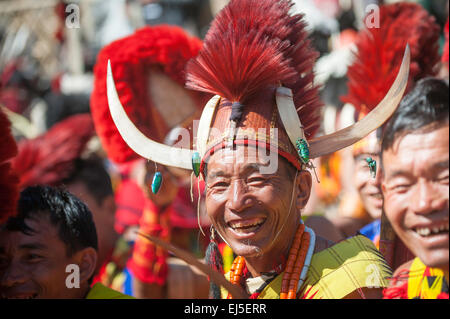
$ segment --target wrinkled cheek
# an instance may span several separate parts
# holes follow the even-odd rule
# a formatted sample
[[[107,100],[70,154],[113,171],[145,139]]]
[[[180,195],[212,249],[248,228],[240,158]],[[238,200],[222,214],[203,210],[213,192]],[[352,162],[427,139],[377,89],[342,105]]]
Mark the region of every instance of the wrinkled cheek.
[[[213,223],[214,227],[218,228],[223,228],[224,226],[224,216],[225,202],[224,202],[222,197],[218,195],[207,195],[205,205],[206,203],[206,213],[210,221]]]

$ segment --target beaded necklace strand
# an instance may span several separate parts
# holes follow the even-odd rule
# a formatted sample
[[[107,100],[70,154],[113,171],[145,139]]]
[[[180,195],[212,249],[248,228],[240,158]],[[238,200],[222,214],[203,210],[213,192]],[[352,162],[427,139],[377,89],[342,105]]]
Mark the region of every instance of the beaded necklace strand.
[[[315,235],[312,229],[308,228],[301,222],[297,230],[291,247],[289,251],[288,258],[282,280],[280,299],[296,299],[297,294],[306,277],[307,272],[309,268],[315,245]],[[237,285],[241,285],[242,278],[244,270],[246,267],[245,260],[242,256],[238,256],[234,260],[230,270],[230,283]],[[232,299],[232,295],[228,292],[227,299]]]

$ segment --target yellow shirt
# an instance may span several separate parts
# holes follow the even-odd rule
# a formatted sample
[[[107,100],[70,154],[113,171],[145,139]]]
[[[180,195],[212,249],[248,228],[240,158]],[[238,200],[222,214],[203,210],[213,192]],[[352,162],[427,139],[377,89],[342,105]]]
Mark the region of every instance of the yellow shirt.
[[[134,299],[134,297],[126,295],[107,287],[100,283],[96,283],[91,289],[86,297],[86,299]]]
[[[382,256],[371,241],[364,236],[359,235],[342,241],[332,246],[313,255],[306,279],[300,290],[299,294],[300,298],[311,299],[341,299],[354,291],[364,287],[371,288],[384,288],[388,286],[388,278],[392,277],[392,272]],[[282,272],[266,286],[257,299],[279,299],[283,274]],[[222,297],[225,298],[228,292],[222,288]],[[229,272],[225,275],[229,279]]]

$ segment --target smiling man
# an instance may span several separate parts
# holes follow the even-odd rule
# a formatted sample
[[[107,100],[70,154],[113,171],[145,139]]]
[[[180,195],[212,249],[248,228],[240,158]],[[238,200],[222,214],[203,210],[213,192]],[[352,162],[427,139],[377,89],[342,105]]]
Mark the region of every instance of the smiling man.
[[[184,148],[169,147],[150,140],[139,132],[125,112],[114,84],[114,69],[109,65],[107,85],[109,107],[113,119],[122,137],[135,152],[163,165],[191,169],[206,182],[206,211],[217,234],[230,246],[237,257],[226,276],[233,284],[241,286],[251,299],[344,298],[381,298],[381,289],[387,285],[386,277],[391,276],[391,271],[371,241],[363,236],[356,236],[335,244],[317,236],[313,230],[302,223],[301,213],[309,199],[313,179],[309,169],[315,170],[309,159],[325,155],[351,145],[383,124],[394,111],[406,88],[409,66],[409,51],[407,47],[396,78],[383,101],[359,123],[328,136],[313,138],[319,126],[320,108],[318,89],[314,85],[314,61],[317,55],[310,46],[302,15],[289,15],[292,2],[271,0],[233,0],[215,17],[199,55],[187,65],[187,88],[215,94],[205,107],[199,122],[194,151]],[[212,285],[213,298],[234,298],[228,292]],[[212,249],[207,251],[207,259],[216,269],[222,269]]]
[[[418,80],[428,76],[436,76],[440,58],[439,51],[439,27],[434,18],[421,5],[414,3],[401,2],[380,6],[380,27],[363,29],[358,34],[356,42],[357,53],[353,62],[348,71],[348,92],[341,100],[352,104],[360,118],[364,116],[376,106],[382,99],[386,90],[392,83],[398,63],[392,63],[402,59],[402,48],[404,43],[408,43],[411,49],[411,65],[406,92],[410,90]],[[379,171],[379,155],[383,126],[353,145],[354,170],[353,175],[353,183],[359,195],[365,210],[373,221],[359,230],[360,233],[368,237],[379,247],[382,209],[381,175]],[[340,223],[358,226],[357,220],[352,221],[343,219]],[[373,172],[369,167],[368,161],[372,160],[376,163]],[[372,84],[367,88],[367,82]],[[392,57],[389,61],[386,56]]]
[[[428,78],[418,82],[414,89],[405,97],[396,113],[388,124],[382,143],[382,162],[383,168],[382,188],[386,215],[397,235],[414,254],[416,258],[399,267],[395,273],[391,288],[385,291],[385,298],[419,298],[423,299],[448,298],[449,264],[449,100],[448,85],[445,81],[432,78]]]
[[[99,298],[112,299],[129,297],[99,284],[90,287],[97,261],[97,236],[95,226],[89,209],[75,197],[67,192],[46,186],[27,187],[21,194],[18,204],[18,215],[9,219],[0,228],[0,292],[2,298],[17,298],[68,299]]]

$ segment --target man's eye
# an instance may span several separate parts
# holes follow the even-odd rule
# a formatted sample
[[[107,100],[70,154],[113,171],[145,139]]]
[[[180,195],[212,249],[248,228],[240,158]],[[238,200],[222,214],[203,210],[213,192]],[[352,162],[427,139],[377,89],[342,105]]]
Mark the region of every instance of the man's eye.
[[[443,177],[438,178],[438,182],[444,184],[448,185],[449,183],[449,177],[448,175]]]
[[[265,182],[265,178],[263,177],[250,177],[252,178],[248,178],[247,182],[250,184],[259,184]]]
[[[29,262],[35,262],[41,260],[43,257],[39,255],[35,254],[28,254],[25,259]]]
[[[227,182],[223,181],[220,181],[216,182],[209,186],[212,188],[218,189],[219,188],[226,188],[230,185]]]
[[[403,192],[408,190],[410,186],[409,184],[400,184],[399,185],[395,185],[391,188],[395,191],[398,192]]]

